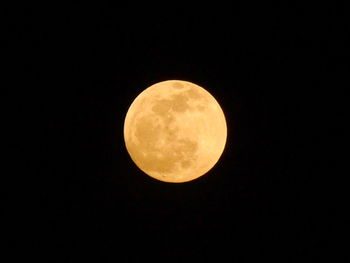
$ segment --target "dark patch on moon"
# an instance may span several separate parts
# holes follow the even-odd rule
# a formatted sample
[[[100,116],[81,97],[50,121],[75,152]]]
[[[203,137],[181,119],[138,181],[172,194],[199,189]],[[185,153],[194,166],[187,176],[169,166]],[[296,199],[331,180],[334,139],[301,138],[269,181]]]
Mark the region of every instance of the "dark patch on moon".
[[[152,111],[156,114],[162,116],[166,114],[171,108],[172,101],[170,100],[165,99],[161,99],[156,102],[152,108]]]
[[[173,87],[176,89],[183,89],[184,87],[184,85],[183,84],[179,82],[175,82],[174,84],[173,82]]]
[[[172,100],[173,104],[172,105],[172,109],[177,112],[182,112],[186,111],[189,107],[188,103],[187,102],[188,98],[182,94],[172,95]]]
[[[193,88],[190,89],[186,92],[188,96],[189,97],[193,99],[202,99],[202,97],[199,93],[198,91],[197,91]]]

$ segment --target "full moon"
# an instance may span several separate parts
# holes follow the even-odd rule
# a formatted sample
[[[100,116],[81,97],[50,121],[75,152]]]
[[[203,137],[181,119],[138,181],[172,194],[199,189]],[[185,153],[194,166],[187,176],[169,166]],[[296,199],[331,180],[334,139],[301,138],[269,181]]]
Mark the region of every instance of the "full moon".
[[[227,128],[224,114],[219,104],[213,96],[203,88],[190,82],[178,80],[169,80],[154,84],[140,93],[132,103],[126,115],[124,125],[124,137],[126,148],[133,162],[145,173],[151,177],[164,182],[179,183],[191,181],[207,173],[218,161],[223,152],[227,137]]]

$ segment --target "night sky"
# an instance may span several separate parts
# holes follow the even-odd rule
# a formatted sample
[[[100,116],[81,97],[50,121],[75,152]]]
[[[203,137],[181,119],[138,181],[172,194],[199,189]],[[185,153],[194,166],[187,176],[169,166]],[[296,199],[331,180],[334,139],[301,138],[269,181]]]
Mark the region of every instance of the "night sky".
[[[334,183],[340,161],[331,147],[341,144],[342,129],[337,129],[335,116],[343,115],[345,79],[349,57],[345,8],[341,6],[298,6],[294,4],[267,4],[263,1],[258,5],[243,3],[220,7],[202,3],[196,7],[176,3],[151,7],[134,3],[127,6],[110,5],[98,3],[62,6],[38,6],[16,7],[8,11],[8,42],[14,54],[10,67],[18,69],[12,90],[16,97],[13,108],[21,119],[11,118],[16,137],[29,143],[29,147],[22,147],[14,141],[11,148],[16,157],[20,152],[25,161],[13,166],[27,171],[14,178],[14,187],[5,193],[9,201],[5,207],[8,215],[17,215],[7,221],[15,225],[8,243],[20,254],[22,245],[47,262],[185,262],[252,262],[275,259],[281,262],[343,262],[345,246],[337,237],[342,230],[343,219],[333,220],[341,213],[333,200],[340,192]],[[145,175],[131,160],[126,150],[123,137],[124,118],[131,103],[140,92],[154,83],[171,79],[179,79],[196,83],[210,92],[221,105],[227,119],[228,135],[226,147],[220,160],[210,172],[196,180],[182,184],[163,183]]]

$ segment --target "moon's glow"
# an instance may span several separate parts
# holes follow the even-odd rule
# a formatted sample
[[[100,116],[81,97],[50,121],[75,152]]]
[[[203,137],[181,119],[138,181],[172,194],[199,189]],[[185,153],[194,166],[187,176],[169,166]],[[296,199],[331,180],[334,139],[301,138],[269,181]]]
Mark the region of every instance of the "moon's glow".
[[[124,126],[124,137],[127,150],[135,164],[144,172],[150,176],[161,181],[179,183],[193,180],[208,172],[216,163],[224,150],[227,136],[227,130],[225,118],[221,107],[211,94],[199,86],[186,81],[170,80],[157,83],[141,92],[132,103],[126,115]]]

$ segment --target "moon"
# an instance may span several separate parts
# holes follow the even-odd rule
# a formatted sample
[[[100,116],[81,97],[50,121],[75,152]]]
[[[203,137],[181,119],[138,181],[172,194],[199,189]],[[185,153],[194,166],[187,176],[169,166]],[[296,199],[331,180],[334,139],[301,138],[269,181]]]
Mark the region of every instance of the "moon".
[[[224,114],[219,104],[213,96],[203,88],[191,82],[179,80],[169,80],[157,83],[147,88],[136,97],[129,108],[125,118],[124,127],[124,137],[126,148],[133,162],[145,173],[153,178],[164,182],[179,183],[191,181],[207,173],[218,161],[223,152],[227,138],[227,128]]]

